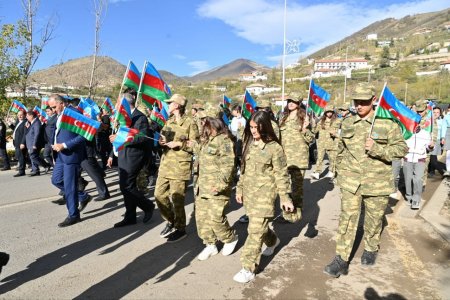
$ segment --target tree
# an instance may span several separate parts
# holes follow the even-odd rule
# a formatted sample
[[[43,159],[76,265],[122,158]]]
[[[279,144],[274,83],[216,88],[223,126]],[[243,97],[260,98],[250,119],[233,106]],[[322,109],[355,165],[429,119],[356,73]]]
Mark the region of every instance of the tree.
[[[390,65],[390,56],[389,47],[383,47],[383,51],[381,55],[380,66],[382,68],[389,67]]]
[[[44,48],[53,37],[54,32],[56,25],[51,17],[38,31],[35,27],[35,18],[41,0],[22,0],[22,3],[25,14],[24,19],[19,21],[18,24],[19,36],[21,39],[22,54],[18,56],[20,84],[23,92],[23,98],[26,99],[26,91],[28,84],[28,79],[32,71]],[[35,34],[36,32],[40,32],[41,34],[37,42]]]
[[[89,87],[88,96],[91,97],[93,93],[93,89],[97,85],[96,81],[94,84],[95,72],[98,66],[97,63],[97,57],[100,47],[100,35],[99,37],[102,21],[106,13],[108,1],[106,0],[93,0],[94,7],[95,23],[95,31],[93,61],[90,77],[89,83]]]

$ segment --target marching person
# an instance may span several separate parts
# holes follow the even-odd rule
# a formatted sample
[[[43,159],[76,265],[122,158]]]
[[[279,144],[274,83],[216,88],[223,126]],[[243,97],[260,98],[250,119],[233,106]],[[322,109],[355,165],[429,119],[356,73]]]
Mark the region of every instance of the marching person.
[[[15,124],[10,123],[9,125],[13,132],[13,144],[15,148],[15,156],[18,161],[18,173],[13,176],[16,177],[25,176],[26,162],[26,157],[25,134],[26,130],[25,123],[26,125],[25,112],[21,110],[17,114],[17,120]]]
[[[25,138],[26,144],[31,162],[32,170],[29,176],[39,176],[40,172],[39,165],[42,165],[45,169],[49,166],[40,156],[40,151],[44,144],[44,132],[41,123],[37,117],[36,113],[32,110],[29,110],[26,115],[28,121],[26,125],[27,129],[26,130]]]
[[[234,280],[241,283],[246,283],[254,279],[261,255],[268,256],[272,255],[280,242],[274,231],[269,228],[269,222],[273,219],[275,210],[275,198],[279,195],[282,209],[288,212],[294,212],[295,208],[289,195],[290,187],[285,154],[272,128],[270,116],[267,112],[258,111],[254,113],[245,129],[244,140],[244,147],[241,166],[241,173],[236,193],[236,199],[238,203],[243,204],[249,217],[248,234],[241,256],[242,269],[234,276]],[[262,243],[267,246],[261,253]]]
[[[285,113],[280,122],[281,143],[283,147],[286,156],[289,176],[290,176],[292,191],[292,199],[297,211],[297,215],[283,213],[283,218],[291,222],[300,220],[303,201],[303,183],[305,172],[309,165],[309,144],[314,140],[314,135],[310,129],[308,129],[309,123],[305,110],[300,107],[300,100],[295,97],[288,97],[287,102],[287,108],[285,109]],[[293,217],[295,219],[288,219]]]
[[[3,167],[0,171],[6,171],[11,169],[10,165],[10,161],[8,155],[6,145],[7,144],[6,139],[6,124],[2,121],[4,120],[0,119],[0,156],[3,160]]]
[[[194,191],[195,199],[195,216],[198,234],[206,246],[202,252],[198,255],[198,259],[203,261],[218,253],[216,243],[219,241],[224,243],[222,254],[225,256],[232,254],[238,241],[238,237],[231,228],[225,214],[225,210],[228,206],[231,195],[231,186],[233,182],[235,170],[235,157],[233,149],[233,142],[231,138],[231,134],[225,126],[221,119],[217,118],[213,112],[207,111],[200,111],[197,116],[202,120],[203,126],[202,134],[199,143],[194,143],[194,152],[199,163],[199,173],[197,185]]]
[[[48,117],[47,120],[44,131],[44,142],[45,140],[44,151],[43,156],[45,161],[47,162],[49,166],[46,170],[48,172],[54,167],[54,163],[52,146],[53,142],[52,139],[54,135],[56,128],[57,116],[51,108],[51,107],[47,106],[46,109],[46,113]]]
[[[161,145],[163,152],[160,163],[159,172],[155,187],[155,199],[162,216],[167,222],[165,227],[160,234],[161,237],[167,238],[167,242],[171,243],[176,242],[186,237],[186,217],[184,205],[185,201],[186,187],[191,175],[191,168],[193,151],[188,142],[197,140],[199,136],[197,126],[193,120],[185,114],[187,99],[183,96],[179,94],[174,94],[166,101],[169,105],[169,112],[170,116],[161,132],[159,144]]]
[[[376,101],[374,88],[366,83],[360,83],[355,89],[352,95],[357,115],[346,118],[342,124],[337,161],[338,172],[337,182],[341,190],[341,210],[338,230],[336,238],[336,255],[333,260],[323,271],[330,276],[337,277],[348,274],[349,258],[354,244],[362,203],[364,201],[364,239],[365,243],[364,252],[361,258],[361,264],[367,266],[375,265],[382,228],[382,220],[388,202],[389,194],[393,192],[393,178],[391,162],[404,156],[408,150],[398,125],[391,119],[375,119],[373,105]],[[371,135],[369,135],[373,123],[373,129]]]
[[[333,159],[335,156],[334,152],[335,150],[335,128],[334,123],[336,120],[336,115],[334,111],[334,107],[330,105],[327,105],[324,110],[324,114],[321,119],[316,125],[315,128],[314,133],[319,135],[317,140],[317,144],[318,154],[317,161],[314,172],[311,175],[312,178],[318,180],[322,171],[322,167],[324,156],[326,153],[329,161],[329,165],[328,172],[326,177],[330,178],[334,178],[335,166],[335,162]]]

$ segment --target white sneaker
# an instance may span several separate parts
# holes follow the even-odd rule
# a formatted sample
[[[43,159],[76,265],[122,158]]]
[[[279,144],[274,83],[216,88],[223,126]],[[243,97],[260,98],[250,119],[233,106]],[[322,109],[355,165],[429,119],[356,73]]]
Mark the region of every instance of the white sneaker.
[[[218,250],[216,246],[217,245],[207,245],[204,249],[198,256],[198,260],[202,261],[206,260],[210,257],[215,255],[218,254]]]
[[[328,172],[326,176],[324,177],[330,178],[334,178],[334,173],[332,172]]]
[[[314,173],[311,173],[311,178],[318,180],[319,180],[320,174],[316,172],[312,172]]]
[[[233,280],[240,283],[247,283],[255,279],[255,274],[243,268],[233,277]]]
[[[237,235],[235,241],[229,243],[225,243],[222,250],[222,255],[227,256],[232,254],[238,242],[238,237]]]
[[[273,255],[275,248],[279,246],[280,242],[279,238],[277,238],[275,245],[270,247],[266,247],[266,248],[262,253],[263,256],[269,256]]]
[[[398,199],[398,194],[399,193],[395,192],[391,194],[390,193],[389,197],[394,199]]]

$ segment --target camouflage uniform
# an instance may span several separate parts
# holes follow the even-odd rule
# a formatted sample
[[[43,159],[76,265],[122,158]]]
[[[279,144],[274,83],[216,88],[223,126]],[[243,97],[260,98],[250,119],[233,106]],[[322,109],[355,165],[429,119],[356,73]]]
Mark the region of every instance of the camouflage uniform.
[[[236,194],[242,196],[244,206],[249,217],[248,234],[246,241],[241,254],[241,262],[243,267],[254,274],[260,260],[262,243],[270,247],[275,244],[277,238],[275,234],[269,227],[270,220],[274,217],[276,196],[279,195],[281,203],[289,203],[292,201],[289,196],[290,187],[285,154],[281,146],[276,142],[270,142],[266,144],[262,140],[256,145],[251,145],[248,154],[242,158],[246,160],[245,171],[240,177]]]
[[[322,170],[322,165],[325,153],[328,155],[329,163],[329,171],[335,173],[335,162],[333,159],[336,155],[334,151],[336,150],[335,143],[335,139],[333,136],[336,132],[336,128],[334,124],[331,120],[325,119],[324,124],[324,128],[322,128],[322,123],[320,120],[316,125],[314,133],[319,133],[319,137],[317,140],[317,146],[318,154],[316,166],[314,172],[321,174]]]
[[[284,123],[280,126],[281,140],[282,144],[287,160],[288,172],[290,176],[292,191],[292,198],[294,205],[297,209],[297,213],[301,214],[301,211],[303,199],[303,181],[306,169],[308,169],[309,163],[309,144],[314,140],[314,134],[309,129],[303,132],[298,122],[296,117],[293,119],[288,117]],[[283,212],[283,216],[285,219],[291,215]],[[298,220],[302,215],[298,215]]]
[[[366,139],[374,118],[373,112],[364,120],[357,115],[346,118],[342,123],[337,159],[337,181],[342,191],[341,210],[339,225],[336,241],[336,253],[341,256],[344,261],[348,261],[354,242],[359,219],[362,200],[365,206],[364,230],[365,250],[372,252],[378,250],[382,225],[382,220],[388,201],[388,195],[394,191],[393,176],[391,162],[404,156],[408,150],[398,125],[390,119],[376,119],[371,136],[375,142],[370,150],[366,152],[365,147]]]
[[[155,187],[155,199],[162,216],[165,220],[174,225],[175,229],[183,230],[186,226],[186,219],[184,205],[186,186],[191,176],[192,148],[188,147],[186,141],[188,140],[193,141],[197,140],[199,136],[197,126],[190,117],[184,115],[177,121],[175,116],[170,117],[161,131],[161,135],[166,136],[167,142],[174,141],[180,141],[184,144],[179,148],[171,149],[163,146],[163,152],[160,163],[158,178]]]
[[[231,192],[231,185],[233,181],[234,167],[234,161],[233,142],[224,134],[215,137],[211,137],[207,143],[199,145],[195,147],[195,152],[200,164],[198,183],[195,193],[196,198],[195,202],[196,206],[195,214],[198,234],[206,246],[215,244],[217,240],[227,243],[234,241],[236,237],[228,222],[227,218],[224,212],[229,203]],[[213,192],[214,188],[218,192]]]

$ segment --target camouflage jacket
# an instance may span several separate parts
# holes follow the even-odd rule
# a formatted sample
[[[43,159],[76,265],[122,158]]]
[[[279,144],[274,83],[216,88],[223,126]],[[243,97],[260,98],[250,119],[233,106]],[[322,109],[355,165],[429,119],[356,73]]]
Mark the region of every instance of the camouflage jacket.
[[[365,147],[366,139],[369,133],[372,123],[374,114],[372,113],[365,121],[356,115],[345,119],[342,123],[341,134],[339,140],[339,144],[336,165],[338,173],[337,181],[341,188],[355,194],[359,188],[362,195],[379,196],[388,195],[394,191],[392,167],[392,161],[400,159],[407,153],[408,148],[404,140],[399,127],[395,122],[389,119],[376,119],[372,133],[372,137],[375,142],[370,150],[366,152]]]
[[[205,198],[217,197],[229,199],[231,194],[231,185],[233,181],[235,170],[235,156],[233,150],[233,143],[226,134],[222,134],[216,137],[212,137],[204,144],[196,144],[194,147],[194,151],[199,164],[199,174],[197,188],[194,195]],[[213,192],[214,188],[217,192]]]
[[[236,193],[243,196],[243,201],[246,211],[249,216],[262,217],[274,217],[274,206],[277,193],[280,197],[282,203],[292,202],[289,193],[291,191],[285,155],[281,145],[276,142],[265,143],[261,141],[256,145],[251,145],[249,151],[244,159],[246,160],[245,171],[240,177]]]
[[[309,165],[309,144],[314,140],[314,135],[309,129],[304,132],[299,132],[300,126],[298,123],[296,118],[292,119],[288,117],[283,125],[280,126],[281,140],[284,151],[286,156],[288,169],[290,167],[296,167],[302,169],[307,169]]]
[[[277,123],[278,122],[276,122],[272,120],[271,121],[271,122],[274,132],[278,139],[280,139],[280,129]]]
[[[336,129],[335,125],[331,123],[331,121],[326,119],[324,122],[324,128],[322,128],[322,122],[318,121],[315,127],[314,133],[319,135],[317,142],[318,146],[324,149],[330,150],[335,149],[335,138],[332,136],[336,134]]]
[[[180,147],[171,149],[163,146],[163,153],[161,158],[158,176],[161,176],[170,179],[189,180],[191,175],[191,165],[193,150],[192,148],[187,146],[186,140],[196,141],[199,136],[197,125],[195,123],[190,117],[183,115],[177,123],[175,116],[170,117],[161,131],[161,135],[166,137],[167,142],[174,141],[181,141],[183,145]]]

